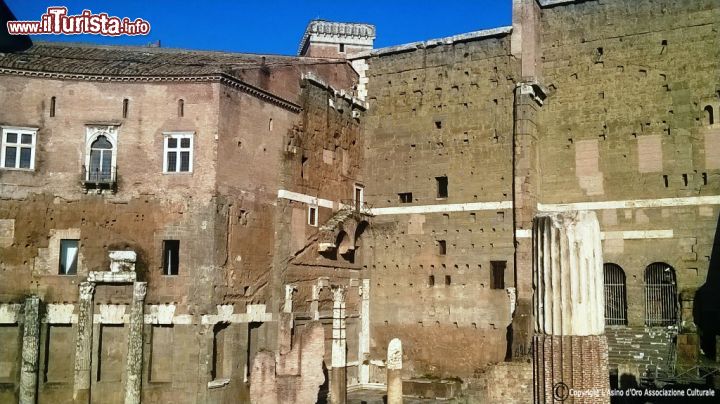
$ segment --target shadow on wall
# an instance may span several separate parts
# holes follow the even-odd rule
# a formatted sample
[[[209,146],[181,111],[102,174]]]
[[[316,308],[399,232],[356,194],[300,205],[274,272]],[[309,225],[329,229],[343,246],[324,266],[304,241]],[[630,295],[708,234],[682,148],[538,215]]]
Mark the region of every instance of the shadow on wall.
[[[696,292],[694,299],[693,310],[694,321],[698,328],[698,333],[700,340],[700,346],[706,358],[711,360],[715,360],[717,356],[716,338],[720,333],[720,217],[716,228],[706,281]]]

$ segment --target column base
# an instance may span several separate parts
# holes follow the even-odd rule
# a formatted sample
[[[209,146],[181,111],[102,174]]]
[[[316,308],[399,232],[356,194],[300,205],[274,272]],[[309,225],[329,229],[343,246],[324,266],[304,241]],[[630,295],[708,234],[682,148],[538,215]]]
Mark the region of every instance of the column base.
[[[540,404],[561,402],[565,404],[583,404],[610,403],[609,393],[608,350],[607,341],[605,335],[595,336],[556,336],[540,334],[536,334],[533,338],[533,359],[534,403]]]

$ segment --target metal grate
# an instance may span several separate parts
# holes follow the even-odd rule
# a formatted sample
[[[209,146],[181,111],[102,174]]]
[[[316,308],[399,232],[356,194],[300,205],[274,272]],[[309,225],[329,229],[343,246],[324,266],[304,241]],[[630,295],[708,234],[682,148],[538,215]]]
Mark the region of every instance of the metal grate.
[[[665,326],[674,325],[678,322],[677,305],[677,289],[675,273],[674,269],[670,265],[663,263],[653,263],[646,268],[645,273],[645,322],[646,326]]]
[[[610,263],[603,264],[604,276],[605,306],[605,325],[627,325],[627,311],[626,288],[626,277],[622,268],[618,265]]]

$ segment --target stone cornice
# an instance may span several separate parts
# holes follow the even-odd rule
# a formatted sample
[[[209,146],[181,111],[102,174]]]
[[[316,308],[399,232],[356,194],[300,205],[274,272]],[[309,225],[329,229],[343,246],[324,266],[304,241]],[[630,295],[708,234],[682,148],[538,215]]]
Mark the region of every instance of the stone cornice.
[[[146,83],[161,82],[188,82],[192,83],[213,82],[218,82],[222,84],[253,96],[267,102],[298,114],[302,109],[299,105],[284,99],[271,93],[246,83],[230,75],[222,73],[206,75],[195,75],[173,76],[164,75],[144,76],[122,76],[70,73],[37,71],[6,68],[0,68],[0,75],[10,75],[50,79],[108,82]]]

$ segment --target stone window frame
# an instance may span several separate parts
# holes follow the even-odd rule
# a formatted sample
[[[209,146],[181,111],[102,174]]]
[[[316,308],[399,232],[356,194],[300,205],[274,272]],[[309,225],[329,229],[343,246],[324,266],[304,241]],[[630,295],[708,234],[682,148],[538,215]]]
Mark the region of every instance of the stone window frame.
[[[9,126],[1,126],[2,130],[2,135],[0,138],[0,169],[6,170],[27,171],[35,171],[35,160],[37,144],[37,136],[38,128]],[[26,168],[19,167],[20,162],[19,153],[21,148],[30,148],[31,152],[30,161],[30,167]],[[5,167],[7,148],[10,145],[17,147],[15,166],[13,167]],[[18,137],[17,141],[13,143],[8,143],[7,136],[10,133],[17,133]],[[31,144],[29,145],[21,143],[22,135],[27,135],[31,135]]]
[[[173,132],[163,132],[163,163],[162,170],[163,174],[174,175],[193,174],[194,146],[194,138],[195,132],[179,131],[175,131]],[[184,151],[189,151],[189,163],[187,171],[181,171],[181,160],[178,155],[176,161],[175,170],[168,170],[168,153],[173,151],[178,153],[178,154]],[[169,149],[169,139],[178,139],[178,144],[176,148]],[[187,148],[183,148],[180,144],[182,139],[189,139],[190,143]]]
[[[85,156],[86,180],[90,180],[91,155],[92,145],[100,136],[104,136],[112,145],[111,154],[111,178],[115,178],[114,175],[117,168],[118,144],[118,138],[117,125],[96,125],[88,124],[86,127],[86,133]]]

